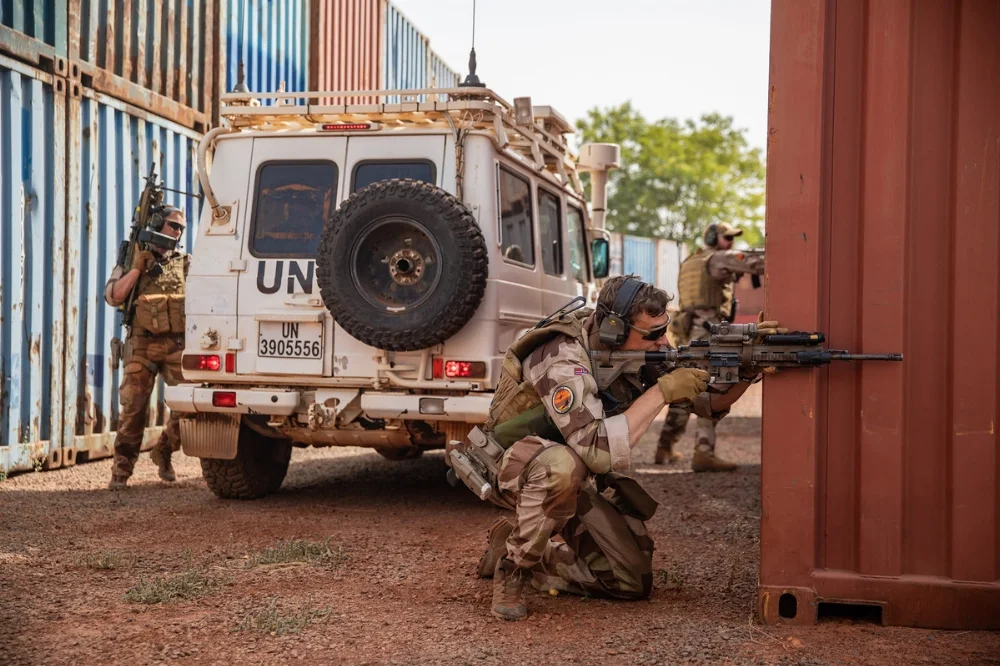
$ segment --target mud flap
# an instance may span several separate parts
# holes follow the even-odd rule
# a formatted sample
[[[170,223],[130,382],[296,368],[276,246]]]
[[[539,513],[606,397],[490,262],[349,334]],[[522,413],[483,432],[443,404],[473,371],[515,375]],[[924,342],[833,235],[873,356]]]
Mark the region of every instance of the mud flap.
[[[217,413],[203,413],[195,416],[185,417],[180,420],[180,438],[183,451],[186,455],[199,458],[230,460],[235,459],[237,454],[240,426],[240,415]]]

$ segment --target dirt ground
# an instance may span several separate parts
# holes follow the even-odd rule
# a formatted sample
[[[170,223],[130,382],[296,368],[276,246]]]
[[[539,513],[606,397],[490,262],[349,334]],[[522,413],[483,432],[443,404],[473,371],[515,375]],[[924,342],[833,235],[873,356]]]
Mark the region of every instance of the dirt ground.
[[[440,452],[407,462],[391,462],[363,449],[296,450],[282,491],[255,502],[219,501],[206,489],[197,460],[179,456],[177,484],[160,483],[146,454],[142,455],[129,492],[113,493],[103,490],[111,471],[107,460],[51,472],[14,476],[0,485],[0,664],[122,663],[233,664],[335,663],[358,664],[655,664],[1000,664],[1000,633],[927,631],[834,620],[811,628],[765,627],[755,622],[754,607],[759,540],[759,437],[734,422],[720,441],[719,452],[746,465],[737,474],[691,474],[684,463],[670,468],[652,466],[653,437],[641,444],[635,474],[662,505],[648,526],[656,541],[654,593],[647,602],[621,602],[529,593],[529,620],[508,624],[489,616],[490,583],[474,574],[489,523],[499,512],[464,489],[447,486]],[[681,450],[690,458],[692,426]],[[189,596],[152,604],[174,592]],[[308,540],[298,552],[289,539]]]

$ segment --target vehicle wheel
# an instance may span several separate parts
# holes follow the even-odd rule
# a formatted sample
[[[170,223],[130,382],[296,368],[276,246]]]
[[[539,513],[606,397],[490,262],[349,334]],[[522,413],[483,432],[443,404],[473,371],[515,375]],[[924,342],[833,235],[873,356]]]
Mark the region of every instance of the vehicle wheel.
[[[407,179],[378,181],[351,195],[325,224],[316,258],[317,278],[324,303],[341,327],[358,340],[374,347],[392,351],[415,351],[442,343],[460,330],[472,318],[484,295],[488,273],[487,247],[474,216],[458,199],[434,185]]]
[[[414,459],[421,457],[423,453],[423,449],[416,447],[409,447],[407,448],[375,448],[375,451],[388,460],[395,461],[400,461]]]
[[[210,489],[219,497],[225,499],[256,499],[277,491],[287,473],[292,447],[290,442],[266,437],[249,428],[245,422],[241,421],[236,458],[231,460],[201,459],[203,476]]]

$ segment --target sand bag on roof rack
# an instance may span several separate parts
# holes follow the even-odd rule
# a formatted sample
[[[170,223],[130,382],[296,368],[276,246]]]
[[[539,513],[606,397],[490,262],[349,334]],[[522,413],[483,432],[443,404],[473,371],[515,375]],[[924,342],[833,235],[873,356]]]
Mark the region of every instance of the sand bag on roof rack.
[[[488,272],[487,247],[472,212],[454,196],[431,184],[405,179],[378,181],[352,194],[325,224],[316,258],[317,278],[324,303],[341,327],[360,341],[377,348],[393,351],[414,351],[440,344],[459,331],[472,318],[484,295]]]

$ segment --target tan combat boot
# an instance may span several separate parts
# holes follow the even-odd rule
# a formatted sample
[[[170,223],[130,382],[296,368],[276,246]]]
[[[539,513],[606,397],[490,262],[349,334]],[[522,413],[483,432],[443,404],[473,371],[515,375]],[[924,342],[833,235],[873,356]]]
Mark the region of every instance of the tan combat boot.
[[[171,463],[172,449],[156,446],[150,452],[150,459],[157,465],[159,478],[164,481],[168,482],[172,482],[176,481],[176,475]]]
[[[514,621],[526,618],[528,613],[523,594],[523,588],[531,573],[514,564],[509,558],[503,557],[497,562],[494,574],[492,606],[491,611],[494,616],[505,620]]]
[[[492,578],[498,561],[506,554],[506,542],[515,525],[505,516],[500,516],[491,526],[488,533],[488,545],[479,562],[477,573],[482,578]]]
[[[110,482],[107,487],[110,490],[115,491],[127,489],[127,481],[129,477],[116,474],[113,474]]]
[[[731,471],[737,469],[738,465],[715,457],[714,453],[705,451],[695,451],[692,461],[691,467],[694,472],[708,472]]]
[[[671,448],[656,448],[654,464],[674,463],[683,460],[683,455],[679,452],[675,451]]]

